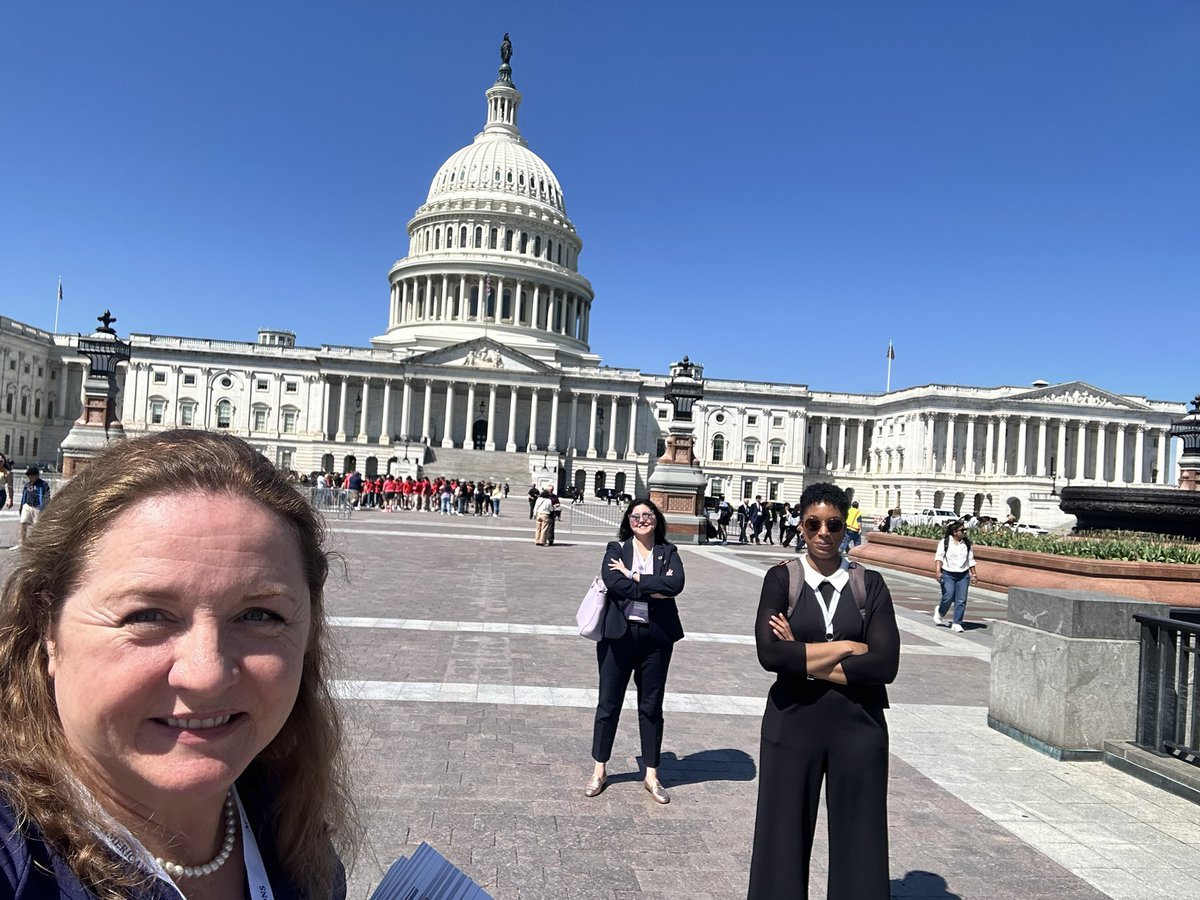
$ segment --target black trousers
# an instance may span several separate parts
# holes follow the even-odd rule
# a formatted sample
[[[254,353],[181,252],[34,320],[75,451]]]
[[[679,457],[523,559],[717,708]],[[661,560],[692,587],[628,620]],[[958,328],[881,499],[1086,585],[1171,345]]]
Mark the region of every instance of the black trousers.
[[[869,710],[833,690],[805,708],[774,709],[770,699],[764,721],[759,763],[759,789],[748,900],[797,900],[808,897],[809,871],[821,789],[825,782],[829,849],[828,900],[888,900],[890,895],[887,822],[888,740],[883,710]]]
[[[647,624],[631,622],[623,637],[614,640],[604,639],[597,643],[599,675],[599,699],[595,716],[592,755],[595,761],[605,763],[609,761],[629,679],[632,673],[637,688],[639,728],[643,765],[656,768],[659,764],[663,733],[663,703],[668,670],[673,648],[673,643],[656,640]]]

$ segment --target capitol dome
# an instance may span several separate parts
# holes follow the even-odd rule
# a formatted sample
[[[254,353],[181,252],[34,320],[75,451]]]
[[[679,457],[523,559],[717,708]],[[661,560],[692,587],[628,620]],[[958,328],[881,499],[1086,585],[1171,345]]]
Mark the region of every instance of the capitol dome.
[[[571,365],[596,365],[599,360],[587,346],[593,295],[590,283],[577,271],[582,242],[566,214],[562,187],[550,167],[529,148],[517,125],[517,112],[522,98],[512,81],[511,46],[506,39],[497,80],[486,92],[487,114],[484,127],[471,143],[452,154],[437,170],[425,200],[408,223],[409,252],[390,269],[391,299],[387,332],[373,341],[376,346],[422,352],[486,337],[543,361]]]

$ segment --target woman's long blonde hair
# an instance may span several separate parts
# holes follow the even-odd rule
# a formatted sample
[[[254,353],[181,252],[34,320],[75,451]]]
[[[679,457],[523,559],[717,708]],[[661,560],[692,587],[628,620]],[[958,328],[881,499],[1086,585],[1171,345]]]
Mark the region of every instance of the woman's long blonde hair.
[[[33,823],[45,841],[61,854],[82,882],[100,897],[121,898],[146,877],[115,858],[96,834],[99,827],[76,792],[71,753],[57,715],[45,647],[63,602],[78,585],[88,563],[105,564],[95,558],[97,543],[118,513],[150,497],[193,493],[247,497],[279,515],[289,526],[298,543],[311,598],[311,625],[296,702],[280,733],[255,761],[255,770],[267,783],[271,808],[253,811],[273,832],[282,869],[289,880],[314,898],[329,896],[337,868],[334,847],[348,860],[357,848],[359,829],[343,755],[343,730],[330,689],[328,637],[323,594],[330,563],[323,548],[324,524],[305,498],[258,452],[234,436],[176,429],[111,445],[54,496],[22,547],[15,569],[6,580],[0,605],[0,790],[22,824]]]

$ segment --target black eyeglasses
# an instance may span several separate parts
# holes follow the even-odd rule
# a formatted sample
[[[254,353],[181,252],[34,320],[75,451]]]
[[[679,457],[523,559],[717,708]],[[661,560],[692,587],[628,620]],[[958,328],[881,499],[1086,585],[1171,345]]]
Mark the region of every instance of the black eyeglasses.
[[[823,521],[815,517],[808,517],[802,523],[805,530],[812,533],[818,532],[823,524],[831,534],[835,534],[839,533],[845,528],[845,521],[836,518]]]
[[[656,522],[656,516],[652,513],[644,513],[640,514],[632,514],[628,517],[631,524],[648,523],[652,523]]]

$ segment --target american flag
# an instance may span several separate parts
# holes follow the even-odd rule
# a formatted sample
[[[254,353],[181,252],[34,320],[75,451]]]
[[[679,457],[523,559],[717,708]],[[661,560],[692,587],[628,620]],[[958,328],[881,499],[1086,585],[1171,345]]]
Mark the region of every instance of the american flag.
[[[492,279],[490,275],[487,275],[485,283],[485,294],[490,296],[493,292],[493,283]]]
[[[887,352],[887,360],[894,360],[895,357],[893,345],[890,340]]]

